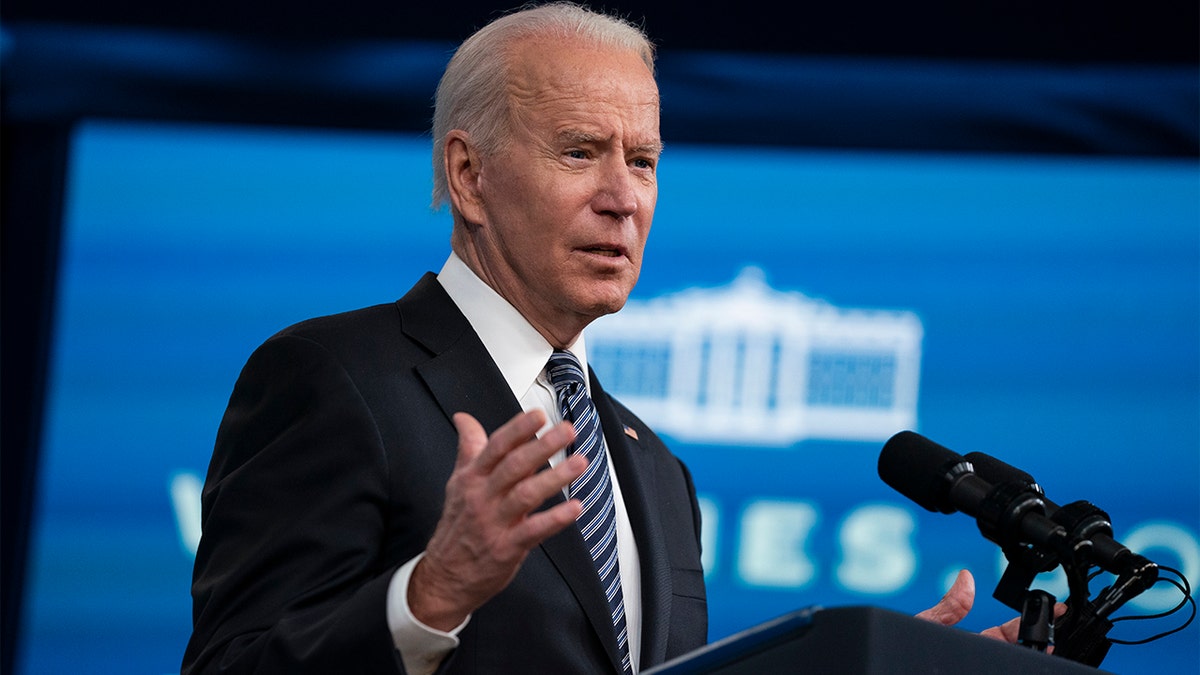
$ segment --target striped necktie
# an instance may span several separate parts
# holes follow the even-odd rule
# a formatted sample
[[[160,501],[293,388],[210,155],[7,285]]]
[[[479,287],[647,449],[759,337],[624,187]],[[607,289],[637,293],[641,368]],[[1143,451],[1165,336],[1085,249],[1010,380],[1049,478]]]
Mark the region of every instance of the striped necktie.
[[[571,421],[577,438],[567,452],[577,452],[588,458],[587,471],[569,486],[569,495],[582,501],[583,509],[577,521],[595,565],[608,602],[624,673],[632,673],[627,640],[627,630],[617,551],[614,498],[596,409],[586,389],[584,375],[577,359],[569,351],[556,350],[549,360],[547,371],[556,390],[558,403],[563,419]]]

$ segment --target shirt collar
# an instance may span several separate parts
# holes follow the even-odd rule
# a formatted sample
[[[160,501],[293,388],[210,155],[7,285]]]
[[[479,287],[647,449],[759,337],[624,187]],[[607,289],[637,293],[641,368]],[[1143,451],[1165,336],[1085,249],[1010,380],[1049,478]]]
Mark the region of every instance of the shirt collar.
[[[480,338],[516,398],[520,400],[543,372],[553,348],[519,311],[476,275],[453,251],[437,276],[438,280]],[[569,350],[579,360],[585,374],[587,369],[585,341],[582,334]]]

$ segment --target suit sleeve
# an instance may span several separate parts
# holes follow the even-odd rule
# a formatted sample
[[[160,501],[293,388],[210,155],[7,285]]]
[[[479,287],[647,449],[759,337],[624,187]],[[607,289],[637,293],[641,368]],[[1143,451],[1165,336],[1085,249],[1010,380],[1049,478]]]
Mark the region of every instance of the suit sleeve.
[[[386,591],[396,565],[384,563],[383,545],[388,511],[388,468],[376,424],[355,383],[338,361],[320,345],[302,337],[287,335],[272,338],[252,355],[236,384],[218,434],[203,494],[203,530],[193,577],[193,635],[185,654],[182,673],[403,673],[386,621]]]

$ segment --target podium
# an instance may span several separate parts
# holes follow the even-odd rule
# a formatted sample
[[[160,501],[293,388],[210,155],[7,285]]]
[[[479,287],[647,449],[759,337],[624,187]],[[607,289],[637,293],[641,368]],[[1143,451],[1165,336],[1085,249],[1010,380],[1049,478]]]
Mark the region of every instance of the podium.
[[[642,675],[774,675],[826,673],[875,675],[901,673],[970,673],[974,675],[1096,675],[1103,672],[1083,664],[884,609],[869,607],[824,608],[802,609],[751,628],[646,671]]]

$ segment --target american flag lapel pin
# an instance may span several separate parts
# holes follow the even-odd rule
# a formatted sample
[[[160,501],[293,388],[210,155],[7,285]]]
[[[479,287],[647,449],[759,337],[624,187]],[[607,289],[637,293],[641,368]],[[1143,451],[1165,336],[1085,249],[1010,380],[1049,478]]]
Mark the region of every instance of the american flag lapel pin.
[[[623,425],[623,429],[625,434],[635,440],[639,440],[639,438],[636,430],[627,425]]]

